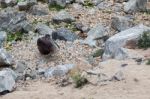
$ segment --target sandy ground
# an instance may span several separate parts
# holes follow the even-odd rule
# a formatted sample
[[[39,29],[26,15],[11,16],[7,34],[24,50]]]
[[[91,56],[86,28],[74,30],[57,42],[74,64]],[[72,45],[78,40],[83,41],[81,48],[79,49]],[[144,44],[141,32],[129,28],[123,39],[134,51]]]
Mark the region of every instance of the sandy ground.
[[[17,88],[17,90],[4,96],[0,97],[0,99],[52,99],[50,98],[55,99],[150,99],[150,74],[150,66],[144,64],[143,62],[141,65],[137,65],[135,61],[131,60],[122,61],[110,60],[102,64],[102,65],[107,72],[117,71],[116,70],[120,67],[121,69],[120,64],[128,63],[127,64],[129,65],[123,68],[125,79],[126,80],[118,81],[113,81],[103,86],[96,86],[89,84],[80,89],[74,88],[73,85],[71,85],[64,87],[60,87],[53,83],[54,82],[48,82],[38,81],[26,82],[28,83],[26,87]]]
[[[61,87],[55,84],[55,81],[49,82],[47,82],[43,80],[29,81],[25,82],[24,86],[17,87],[17,89],[11,93],[7,94],[3,96],[0,96],[0,99],[150,99],[150,66],[146,65],[145,66],[145,62],[140,65],[139,65],[134,61],[129,59],[129,60],[122,61],[112,60],[107,61],[102,64],[101,64],[105,73],[112,74],[121,69],[123,72],[125,77],[125,80],[119,81],[113,81],[108,83],[107,85],[101,86],[98,85],[96,86],[89,84],[80,89],[76,88],[74,88],[73,84],[69,85],[65,87]],[[35,42],[24,42],[22,41],[15,45],[11,51],[9,52],[13,55],[15,60],[25,61],[30,68],[36,68],[36,66],[41,67],[48,67],[55,66],[61,64],[65,64],[72,63],[77,64],[78,62],[78,67],[80,67],[80,69],[87,69],[92,67],[88,64],[86,59],[85,58],[95,50],[84,45],[80,45],[76,42],[77,43],[72,43],[70,42],[66,43],[59,41],[57,41],[61,49],[60,50],[54,57],[54,59],[48,60],[44,60],[37,50],[37,48],[35,44]],[[72,8],[68,8],[70,9],[66,9],[70,14],[76,17],[80,18],[75,20],[78,22],[81,22],[91,27],[98,23],[102,23],[105,26],[110,26],[111,18],[116,15],[112,10],[110,14],[106,11],[96,10],[95,13],[91,14],[92,10],[93,9],[87,9],[79,10]],[[150,26],[150,15],[141,13],[134,14],[135,18],[135,19],[134,23],[137,24],[142,23],[145,25]],[[51,11],[51,13],[47,16],[40,18],[32,18],[32,16],[28,16],[28,18],[32,22],[36,19],[38,21],[42,20],[46,22],[51,20],[52,17],[55,16],[56,12],[55,11]],[[150,58],[150,50],[136,50],[135,54],[133,55],[145,56]],[[121,68],[120,65],[125,63],[129,65],[127,67]],[[97,61],[95,58],[96,61],[94,65],[96,66],[100,61],[99,57]],[[112,31],[114,35],[114,30],[111,30],[110,35]],[[124,15],[124,13],[120,13],[119,15]]]

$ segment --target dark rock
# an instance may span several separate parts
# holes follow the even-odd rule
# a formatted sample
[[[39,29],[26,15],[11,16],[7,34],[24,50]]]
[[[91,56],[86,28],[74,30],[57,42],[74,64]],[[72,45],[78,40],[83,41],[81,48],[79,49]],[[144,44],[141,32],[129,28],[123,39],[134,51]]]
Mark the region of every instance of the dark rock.
[[[66,5],[71,3],[72,2],[74,1],[72,0],[48,0],[48,4],[51,5],[58,5],[62,7],[66,7]]]
[[[59,39],[60,40],[69,41],[73,41],[79,38],[75,33],[73,33],[70,31],[64,28],[61,28],[52,33],[52,38],[55,40]]]

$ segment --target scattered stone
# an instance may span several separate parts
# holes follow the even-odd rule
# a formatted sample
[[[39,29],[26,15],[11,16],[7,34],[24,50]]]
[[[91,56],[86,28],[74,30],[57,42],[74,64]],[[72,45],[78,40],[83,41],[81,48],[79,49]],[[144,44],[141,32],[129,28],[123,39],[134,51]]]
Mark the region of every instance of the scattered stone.
[[[29,11],[30,14],[39,16],[48,15],[48,9],[40,7],[40,5],[35,5],[31,7]]]
[[[97,6],[99,10],[107,10],[111,8],[111,4],[105,1],[103,2],[102,2],[99,4]]]
[[[24,12],[19,12],[16,10],[12,8],[7,8],[1,11],[0,12],[0,24],[1,22],[0,26],[0,30],[3,31],[7,31],[11,33],[14,32],[20,32],[18,31],[23,32],[24,31],[23,27],[25,27],[23,26],[27,24],[23,24],[27,22],[26,15],[26,13]]]
[[[17,4],[17,0],[0,0],[0,7],[4,8],[8,7],[11,7]]]
[[[142,10],[146,10],[146,6],[147,0],[130,0],[126,3],[125,3],[124,7],[124,11],[127,13],[132,13],[140,10],[144,11]]]
[[[7,38],[7,33],[3,31],[0,31],[0,49],[2,47]]]
[[[86,39],[81,43],[85,44],[89,44],[88,45],[93,47],[97,46],[97,40],[105,36],[106,36],[106,30],[104,26],[100,24],[98,24],[90,30],[87,34],[88,35]]]
[[[82,33],[86,33],[91,29],[87,26],[85,26],[81,23],[76,23],[75,25],[76,29],[80,30]]]
[[[59,12],[52,18],[53,22],[58,23],[63,22],[70,23],[76,20],[75,19],[75,18],[69,14],[69,13],[64,10],[62,10]]]
[[[73,69],[75,66],[74,64],[67,64],[63,65],[59,65],[55,67],[52,67],[46,70],[44,74],[46,78],[52,77],[63,76],[69,72],[69,70]]]
[[[20,73],[22,73],[22,75],[27,68],[27,66],[25,62],[23,61],[18,61],[16,65],[15,72]]]
[[[55,83],[62,87],[65,87],[71,84],[72,83],[68,77],[62,77],[64,78],[60,78],[60,80]]]
[[[47,34],[52,35],[53,30],[46,25],[41,23],[37,24],[37,25],[35,29],[35,31],[42,35],[43,35]]]
[[[0,49],[0,68],[2,66],[6,67],[4,66],[11,66],[13,64],[13,60],[10,54],[7,53],[5,49],[1,48]]]
[[[115,12],[121,12],[122,10],[122,4],[118,3],[116,3],[113,8]]]
[[[111,81],[116,80],[116,81],[120,81],[125,79],[124,75],[122,71],[120,71],[116,73],[115,74],[112,78]]]
[[[49,5],[57,5],[62,7],[66,7],[66,5],[74,1],[72,0],[48,0]]]
[[[112,17],[112,23],[111,24],[112,28],[113,28],[118,31],[122,31],[128,29],[133,25],[132,20],[129,19],[129,18],[122,16],[115,16],[117,17]]]
[[[72,41],[72,42],[77,39],[80,38],[74,33],[73,33],[67,29],[63,28],[61,28],[57,30],[52,33],[52,38],[55,40],[59,39],[60,40],[68,41]]]
[[[137,65],[142,65],[140,64],[144,61],[143,60],[142,58],[138,58],[135,60],[137,63]]]
[[[29,8],[37,4],[37,0],[26,0],[27,2],[27,4]]]
[[[27,68],[24,72],[23,76],[23,80],[27,80],[36,79],[37,75],[37,72],[36,71],[31,69],[32,68]]]
[[[14,90],[15,88],[15,81],[17,77],[16,73],[12,70],[8,68],[1,70],[0,73],[0,95],[2,93],[3,95],[3,92],[10,92]]]
[[[129,29],[123,31],[113,36],[106,41],[105,46],[103,57],[103,60],[110,59],[108,58],[123,59],[125,59],[130,56],[127,54],[127,50],[124,48],[122,48],[126,45],[127,41],[132,40],[137,40],[144,31],[146,31],[150,30],[150,28],[141,24],[139,25],[138,25]]]
[[[122,64],[121,67],[125,67],[129,65],[127,64]]]
[[[20,11],[24,11],[28,9],[28,6],[27,1],[21,1],[23,2],[18,2],[18,4],[17,5]]]

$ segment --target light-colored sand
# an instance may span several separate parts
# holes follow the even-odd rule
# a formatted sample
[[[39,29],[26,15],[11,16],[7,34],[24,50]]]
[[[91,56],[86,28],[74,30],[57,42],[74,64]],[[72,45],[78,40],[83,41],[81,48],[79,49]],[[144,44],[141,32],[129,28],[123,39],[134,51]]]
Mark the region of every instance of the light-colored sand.
[[[66,87],[59,87],[55,84],[51,82],[50,83],[41,81],[32,82],[28,82],[28,86],[19,88],[17,88],[17,90],[9,94],[0,97],[0,99],[150,99],[150,74],[150,66],[146,65],[144,64],[146,63],[142,63],[142,65],[137,65],[133,60],[119,61],[114,60],[110,60],[105,63],[102,65],[107,72],[114,71],[118,69],[119,68],[121,68],[119,64],[128,63],[128,66],[124,67],[124,72],[125,80],[116,82],[111,82],[104,86],[96,86],[90,85],[90,84],[85,86],[81,89],[77,89],[72,86],[74,85],[70,85]]]

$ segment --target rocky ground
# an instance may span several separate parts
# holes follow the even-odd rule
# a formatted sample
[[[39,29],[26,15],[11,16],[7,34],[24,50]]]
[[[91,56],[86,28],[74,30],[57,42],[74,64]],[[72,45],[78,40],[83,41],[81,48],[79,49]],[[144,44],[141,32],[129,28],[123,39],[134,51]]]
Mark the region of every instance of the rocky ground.
[[[0,75],[0,99],[47,99],[51,98],[58,99],[100,99],[98,98],[107,99],[150,99],[149,91],[150,92],[149,84],[150,82],[150,68],[147,61],[150,59],[150,48],[143,49],[139,48],[137,43],[141,35],[148,31],[150,34],[150,9],[149,2],[146,0],[92,0],[52,0],[46,1],[27,0],[23,1],[9,0],[9,2],[5,1],[0,1]],[[37,39],[45,35],[46,34],[50,34],[53,41],[55,41],[59,47],[57,51],[51,55],[41,55],[37,47]],[[82,87],[75,88],[76,84],[78,84],[77,80],[84,78],[88,81],[87,85],[84,81]],[[78,79],[73,77],[80,77]],[[56,46],[55,42],[53,46]]]

